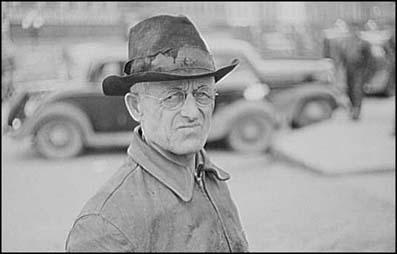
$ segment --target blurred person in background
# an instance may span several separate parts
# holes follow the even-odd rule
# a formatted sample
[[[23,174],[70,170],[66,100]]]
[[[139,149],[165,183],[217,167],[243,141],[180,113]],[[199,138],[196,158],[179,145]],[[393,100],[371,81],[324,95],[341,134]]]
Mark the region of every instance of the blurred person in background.
[[[216,89],[215,84],[238,65],[237,59],[227,66],[216,70],[214,60],[201,36],[189,19],[184,16],[159,15],[146,19],[131,28],[129,35],[129,60],[125,65],[124,76],[109,75],[102,83],[104,94],[110,96],[124,96],[126,106],[132,117],[140,123],[133,132],[125,163],[119,170],[87,203],[74,223],[66,241],[66,250],[70,252],[91,251],[102,251],[117,252],[126,251],[149,252],[242,252],[248,250],[247,240],[240,221],[238,210],[232,199],[226,182],[230,175],[212,163],[203,148],[208,135],[215,102]]]
[[[395,95],[395,85],[396,87],[395,78],[396,71],[395,60],[395,24],[393,20],[392,22],[386,25],[386,29],[390,34],[390,36],[384,44],[384,48],[386,53],[387,62],[389,77],[387,82],[387,89],[392,92],[391,93],[394,97]],[[396,136],[395,135],[396,124],[394,118],[393,124],[392,135]]]
[[[380,82],[385,84],[384,87],[383,94],[389,96],[395,94],[395,30],[392,25],[389,24],[382,28],[373,20],[369,20],[365,26],[365,30],[360,33],[362,39],[368,41],[371,45],[371,52],[376,62],[376,72],[373,78],[373,82]]]
[[[395,25],[391,25],[387,28],[391,35],[390,37],[385,44],[385,48],[388,64],[388,69],[390,74],[389,77],[388,83],[388,87],[392,87],[392,92],[394,96],[395,94],[395,88],[396,84],[395,82],[396,68],[395,63],[396,59],[395,52]]]
[[[370,19],[366,23],[363,31],[360,32],[360,39],[367,41],[370,45],[371,53],[374,64],[373,65],[372,74],[368,81],[369,85],[382,87],[382,89],[380,93],[385,96],[390,96],[395,95],[395,31],[394,22],[382,25]],[[395,135],[395,121],[392,132],[392,135]]]
[[[357,31],[350,27],[344,20],[338,19],[335,23],[333,28],[324,30],[323,56],[334,60],[337,70],[337,80],[346,84],[346,90],[351,103],[351,118],[357,121],[360,117],[362,101],[364,96],[363,86],[370,78],[373,74],[375,68],[375,64],[373,56],[371,52],[371,46],[369,42],[362,39],[357,35]]]

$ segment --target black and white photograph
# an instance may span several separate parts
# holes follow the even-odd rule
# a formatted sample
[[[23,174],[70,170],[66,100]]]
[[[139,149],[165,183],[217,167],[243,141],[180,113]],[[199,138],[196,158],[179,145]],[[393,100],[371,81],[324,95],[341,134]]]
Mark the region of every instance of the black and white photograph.
[[[395,1],[296,2],[128,1],[62,1],[1,1],[1,8],[1,78],[1,252],[396,252],[395,193],[395,85]]]

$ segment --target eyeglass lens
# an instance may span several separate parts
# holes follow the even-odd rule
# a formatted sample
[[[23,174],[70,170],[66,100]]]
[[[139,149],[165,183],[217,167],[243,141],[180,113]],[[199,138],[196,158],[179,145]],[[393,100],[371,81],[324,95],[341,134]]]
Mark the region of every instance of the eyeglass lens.
[[[187,97],[187,93],[186,93],[182,91],[175,91],[164,98],[162,99],[162,103],[165,107],[170,108],[176,108],[182,106]],[[200,91],[193,91],[193,96],[195,99],[196,103],[202,106],[204,106],[208,105],[213,101],[215,97],[214,93],[213,93],[206,91],[202,91],[198,90]]]

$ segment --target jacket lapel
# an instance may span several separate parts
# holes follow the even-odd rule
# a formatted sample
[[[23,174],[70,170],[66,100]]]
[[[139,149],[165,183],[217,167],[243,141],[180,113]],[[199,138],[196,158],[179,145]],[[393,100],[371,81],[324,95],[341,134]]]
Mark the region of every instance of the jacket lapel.
[[[145,170],[154,177],[165,185],[185,202],[187,202],[191,200],[193,194],[194,178],[192,172],[186,167],[179,165],[163,156],[145,142],[140,134],[140,128],[137,127],[134,131],[132,141],[127,151],[128,154]]]

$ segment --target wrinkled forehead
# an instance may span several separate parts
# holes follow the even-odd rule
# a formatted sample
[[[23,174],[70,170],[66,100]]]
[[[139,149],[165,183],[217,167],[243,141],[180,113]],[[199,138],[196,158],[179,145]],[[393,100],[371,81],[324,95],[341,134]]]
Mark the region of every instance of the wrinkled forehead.
[[[215,88],[215,84],[214,77],[205,77],[201,78],[193,79],[180,80],[170,81],[152,82],[148,83],[148,86],[149,90],[158,91],[164,91],[177,89],[186,90],[191,89],[206,88],[213,89]]]

